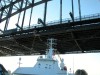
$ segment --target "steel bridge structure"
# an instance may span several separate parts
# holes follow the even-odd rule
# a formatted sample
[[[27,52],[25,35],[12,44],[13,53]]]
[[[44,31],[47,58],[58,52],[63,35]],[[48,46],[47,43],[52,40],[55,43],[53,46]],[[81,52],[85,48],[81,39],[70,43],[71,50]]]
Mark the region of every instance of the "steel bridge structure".
[[[53,38],[57,39],[57,45],[54,47],[58,50],[54,50],[57,51],[61,54],[72,53],[83,53],[100,52],[100,17],[100,13],[85,16],[81,16],[80,1],[81,0],[78,0],[79,4],[79,17],[74,18],[73,0],[72,1],[72,12],[70,12],[71,19],[62,19],[62,0],[60,0],[60,20],[48,22],[46,22],[47,8],[48,1],[49,2],[53,0],[42,0],[35,2],[35,0],[0,0],[0,26],[1,28],[1,23],[4,23],[4,30],[0,29],[0,56],[9,56],[26,55],[45,54],[47,48],[48,48],[46,43],[48,38]],[[43,20],[39,18],[38,20],[38,24],[36,25],[31,25],[32,14],[34,7],[40,5],[40,4],[44,4],[44,11]],[[18,14],[16,28],[11,29],[7,29],[9,24],[10,18]],[[26,12],[29,8],[31,10],[30,14],[29,25],[26,27],[24,27],[24,21]],[[19,21],[22,11],[23,13],[22,21],[21,25],[19,25]]]

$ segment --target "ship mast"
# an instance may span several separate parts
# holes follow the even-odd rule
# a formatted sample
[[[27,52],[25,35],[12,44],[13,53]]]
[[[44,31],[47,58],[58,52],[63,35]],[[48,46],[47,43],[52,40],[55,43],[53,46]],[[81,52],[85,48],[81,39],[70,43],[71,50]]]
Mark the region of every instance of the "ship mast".
[[[47,58],[52,59],[52,55],[54,55],[54,50],[53,46],[56,45],[55,41],[56,43],[56,39],[51,38],[47,40],[49,49],[48,48],[49,52],[48,50]]]
[[[22,65],[21,61],[21,57],[20,56],[18,64],[20,68],[21,63]]]

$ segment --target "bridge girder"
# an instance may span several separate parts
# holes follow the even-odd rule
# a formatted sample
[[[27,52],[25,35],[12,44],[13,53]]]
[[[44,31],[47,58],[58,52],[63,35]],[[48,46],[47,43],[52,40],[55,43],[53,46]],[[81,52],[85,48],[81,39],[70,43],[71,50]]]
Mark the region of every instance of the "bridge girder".
[[[34,0],[0,0],[0,23],[6,21],[5,26],[5,31],[0,30],[3,33],[1,34],[0,35],[0,54],[1,56],[12,55],[12,56],[17,55],[23,55],[40,54],[45,54],[46,48],[47,48],[46,41],[47,39],[52,37],[53,38],[57,39],[57,45],[56,47],[58,51],[62,54],[69,53],[77,53],[82,52],[80,53],[96,52],[100,52],[100,45],[99,47],[100,39],[100,14],[94,15],[87,17],[82,17],[80,14],[80,18],[74,18],[74,11],[71,12],[73,13],[70,13],[72,20],[71,19],[64,21],[62,19],[62,0],[60,0],[60,22],[50,23],[46,23],[46,18],[47,2],[52,0],[41,0],[38,2],[34,2]],[[26,10],[30,8],[32,8],[38,5],[42,4],[45,3],[44,12],[44,20],[41,20],[40,18],[39,22],[43,25],[38,26],[38,25],[33,27],[33,28],[30,27],[30,23],[29,21],[29,27],[25,29],[23,28],[23,24],[25,17]],[[24,12],[22,23],[22,26],[18,25],[19,24],[15,25],[20,29],[18,30],[17,28],[8,30],[6,29],[10,18],[15,15],[19,13],[20,14],[23,10]],[[33,9],[31,9],[31,14],[29,15],[31,16],[32,12]],[[31,21],[31,17],[30,17],[30,22]]]
[[[35,0],[29,1],[31,0],[10,0],[4,1],[6,0],[1,0],[0,5],[1,6],[0,9],[0,22],[2,22],[15,15],[30,8],[34,7],[43,3],[45,3],[49,1],[52,1],[50,0],[43,0],[36,2],[33,1]],[[12,10],[11,12],[9,11]]]
[[[47,47],[46,42],[48,41],[46,41],[47,39],[52,37],[53,38],[57,39],[57,44],[56,48],[61,54],[72,53],[81,53],[100,52],[100,45],[99,47],[100,39],[100,18],[94,18],[96,19],[87,20],[72,22],[68,23],[70,22],[65,23],[52,25],[48,26],[48,25],[44,27],[43,25],[39,27],[38,26],[34,28],[28,29],[27,30],[15,31],[11,30],[9,33],[0,35],[0,45],[2,49],[1,52],[2,55],[8,55],[5,53],[7,53],[11,55],[24,55],[41,54],[45,54],[46,49]]]

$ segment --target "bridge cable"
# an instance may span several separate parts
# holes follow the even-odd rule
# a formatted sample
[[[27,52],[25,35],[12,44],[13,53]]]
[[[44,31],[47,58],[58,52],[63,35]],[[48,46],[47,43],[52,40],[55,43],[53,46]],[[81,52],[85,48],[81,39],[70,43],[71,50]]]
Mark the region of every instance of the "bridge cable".
[[[24,10],[24,12],[22,22],[21,28],[23,29],[24,19],[25,21],[26,10]],[[29,0],[26,0],[25,7],[27,7],[28,1]]]
[[[31,20],[33,11],[33,7],[32,6],[30,15],[29,26],[29,30],[30,28]],[[34,4],[34,0],[32,0],[32,4]]]

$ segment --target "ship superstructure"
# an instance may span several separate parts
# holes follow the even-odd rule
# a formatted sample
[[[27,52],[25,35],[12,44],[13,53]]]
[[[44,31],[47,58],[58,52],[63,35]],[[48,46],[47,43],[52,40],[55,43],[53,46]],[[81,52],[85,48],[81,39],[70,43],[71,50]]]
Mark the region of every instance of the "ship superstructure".
[[[34,67],[20,67],[16,69],[13,73],[15,75],[67,75],[68,73],[67,74],[67,69],[64,63],[64,59],[61,59],[60,57],[61,63],[60,61],[60,66],[58,60],[56,59],[54,54],[54,50],[53,46],[55,45],[55,39],[51,39],[53,38],[49,39],[48,39],[47,43],[48,41],[48,47],[49,49],[47,51],[45,56],[39,56],[37,60],[37,62]]]

